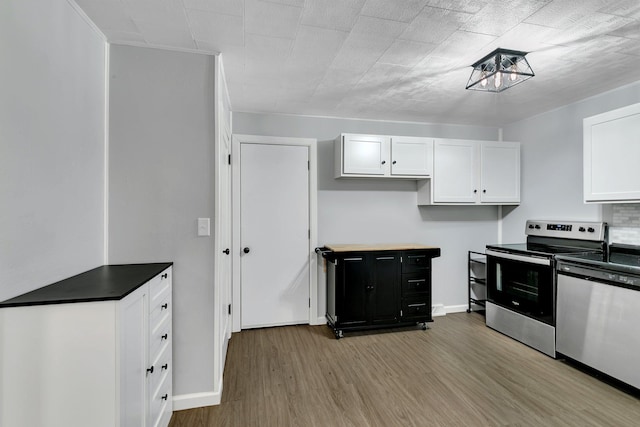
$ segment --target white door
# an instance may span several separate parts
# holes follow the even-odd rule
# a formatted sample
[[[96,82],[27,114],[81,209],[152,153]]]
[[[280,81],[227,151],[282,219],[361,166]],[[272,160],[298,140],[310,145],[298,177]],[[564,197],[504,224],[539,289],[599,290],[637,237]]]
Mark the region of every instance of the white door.
[[[309,323],[310,237],[309,194],[309,148],[304,146],[278,145],[241,143],[240,148],[240,196],[241,306],[241,325],[243,329],[250,328],[305,323]]]
[[[230,162],[231,150],[231,135],[226,123],[221,123],[222,130],[221,141],[221,148],[218,167],[220,168],[219,179],[219,186],[220,196],[219,203],[221,204],[219,212],[220,216],[221,229],[219,230],[221,243],[222,258],[219,266],[220,270],[219,274],[220,298],[221,299],[219,308],[222,314],[221,318],[224,325],[222,330],[227,332],[229,339],[231,330],[230,308],[232,295],[232,258],[230,252],[232,244],[231,238],[232,210],[231,166]],[[227,348],[223,345],[220,351],[224,351]]]

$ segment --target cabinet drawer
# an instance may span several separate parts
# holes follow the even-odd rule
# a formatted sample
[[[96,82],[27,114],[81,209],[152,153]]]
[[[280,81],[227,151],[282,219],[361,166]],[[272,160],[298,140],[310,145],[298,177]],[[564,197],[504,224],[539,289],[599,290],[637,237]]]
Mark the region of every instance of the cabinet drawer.
[[[406,273],[418,271],[430,268],[430,258],[425,254],[404,254],[402,261],[402,273]]]
[[[154,372],[149,375],[149,390],[153,395],[157,393],[167,380],[172,374],[172,355],[170,346],[165,346],[160,354],[157,358],[153,359],[151,364],[154,368]]]
[[[172,393],[171,388],[172,388],[170,375],[161,385],[157,392],[152,394],[152,396],[150,400],[149,415],[151,422],[149,425],[156,427],[156,426],[165,425],[162,423],[165,413],[171,411],[172,406],[171,402],[172,398]]]
[[[423,272],[416,273],[402,274],[402,288],[403,296],[416,293],[424,293],[430,291],[430,275]]]
[[[430,298],[426,297],[416,298],[403,299],[402,308],[402,320],[431,321],[431,312],[432,308],[431,305]]]
[[[163,349],[163,347],[167,347],[167,344],[171,343],[171,317],[167,315],[163,318],[161,322],[154,327],[150,327],[149,342],[149,360],[155,360]]]
[[[151,279],[150,284],[150,303],[149,301],[150,310],[158,304],[160,300],[164,298],[167,293],[171,294],[172,272],[172,268],[168,268],[158,275]]]
[[[163,321],[162,318],[166,316],[170,316],[171,312],[171,292],[165,292],[162,296],[162,298],[158,298],[154,306],[150,306],[149,310],[150,314],[149,321],[150,328],[154,328],[157,324]]]

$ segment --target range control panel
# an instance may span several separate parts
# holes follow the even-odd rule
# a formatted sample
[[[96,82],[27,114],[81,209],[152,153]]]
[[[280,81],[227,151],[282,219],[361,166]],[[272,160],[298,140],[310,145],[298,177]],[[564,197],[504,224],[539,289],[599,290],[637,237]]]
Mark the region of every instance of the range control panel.
[[[586,240],[601,241],[605,240],[607,231],[607,224],[603,222],[582,222],[564,221],[528,220],[525,227],[525,235],[537,236]]]

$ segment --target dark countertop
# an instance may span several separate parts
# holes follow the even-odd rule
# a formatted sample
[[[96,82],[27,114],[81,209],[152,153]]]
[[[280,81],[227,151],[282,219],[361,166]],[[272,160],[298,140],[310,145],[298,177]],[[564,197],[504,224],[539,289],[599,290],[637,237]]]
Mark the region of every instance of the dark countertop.
[[[160,273],[174,264],[168,263],[127,264],[119,265],[105,265],[10,299],[0,302],[0,308],[11,307],[41,305],[69,303],[120,300]]]

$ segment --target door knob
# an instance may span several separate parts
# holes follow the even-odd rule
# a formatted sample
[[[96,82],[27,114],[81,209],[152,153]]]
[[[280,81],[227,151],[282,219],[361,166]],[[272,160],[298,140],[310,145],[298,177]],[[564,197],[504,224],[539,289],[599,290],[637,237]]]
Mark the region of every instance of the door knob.
[[[224,250],[223,253],[227,255],[231,254],[230,253],[230,249],[228,248]]]
[[[249,247],[245,247],[243,250],[244,253],[246,254],[250,252],[250,251]]]

